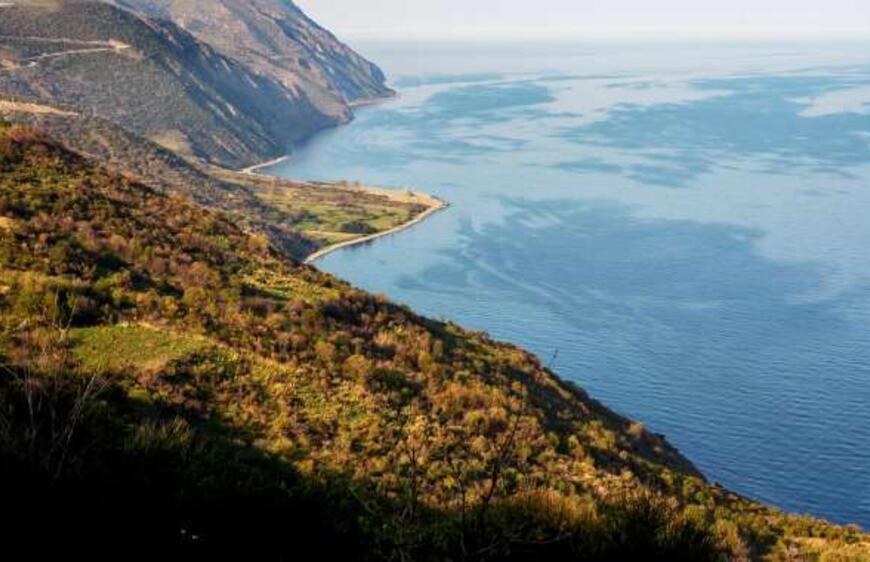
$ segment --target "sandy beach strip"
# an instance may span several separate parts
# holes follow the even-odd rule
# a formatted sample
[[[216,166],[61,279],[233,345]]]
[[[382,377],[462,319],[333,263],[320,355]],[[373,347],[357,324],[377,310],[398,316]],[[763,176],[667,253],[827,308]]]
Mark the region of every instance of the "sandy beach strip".
[[[260,173],[262,169],[268,168],[289,160],[293,155],[287,155],[234,172],[249,176],[255,176],[264,180],[270,179],[278,182],[285,181],[303,185],[308,184],[317,189],[332,188],[348,191],[355,191],[383,196],[397,202],[425,205],[427,209],[405,222],[383,232],[379,232],[326,246],[305,257],[304,264],[311,264],[324,257],[338,250],[370,242],[380,238],[393,235],[413,227],[427,219],[432,215],[449,207],[449,203],[432,195],[408,190],[394,189],[366,186],[357,183],[339,182],[322,182],[306,181],[300,182]]]
[[[291,158],[291,155],[285,155],[259,164],[257,164],[237,171],[239,173],[250,175],[258,175],[260,170],[271,167],[284,162]]]
[[[380,238],[396,234],[411,228],[424,221],[432,215],[449,207],[449,203],[431,195],[425,196],[432,201],[427,210],[415,216],[411,219],[397,226],[385,231],[342,242],[327,246],[309,255],[304,261],[305,264],[312,264],[318,260],[338,250],[354,246],[371,242]],[[390,190],[379,190],[377,191],[388,191]]]

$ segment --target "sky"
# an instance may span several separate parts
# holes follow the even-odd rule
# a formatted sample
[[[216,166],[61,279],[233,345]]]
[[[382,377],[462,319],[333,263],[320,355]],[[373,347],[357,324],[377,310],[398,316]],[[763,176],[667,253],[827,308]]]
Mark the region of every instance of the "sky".
[[[575,36],[628,38],[642,36],[732,37],[801,37],[847,36],[870,38],[870,0],[297,0],[297,4],[325,26],[344,37],[487,37],[504,38],[524,36],[561,37]]]

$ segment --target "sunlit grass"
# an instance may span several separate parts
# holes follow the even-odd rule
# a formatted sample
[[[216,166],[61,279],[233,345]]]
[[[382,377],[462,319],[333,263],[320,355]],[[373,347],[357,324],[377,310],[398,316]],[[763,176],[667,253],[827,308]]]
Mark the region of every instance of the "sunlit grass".
[[[367,235],[386,231],[401,225],[423,211],[426,207],[398,196],[391,198],[379,193],[366,191],[361,188],[350,188],[337,185],[333,186],[299,184],[301,185],[276,185],[261,189],[258,194],[265,202],[296,217],[297,221],[294,226],[311,238],[326,245],[343,242]]]
[[[183,335],[142,326],[128,325],[81,328],[73,329],[70,335],[74,355],[83,370],[89,372],[116,372],[132,367],[137,370],[156,371],[173,362],[189,356],[206,348],[209,340],[198,336]]]

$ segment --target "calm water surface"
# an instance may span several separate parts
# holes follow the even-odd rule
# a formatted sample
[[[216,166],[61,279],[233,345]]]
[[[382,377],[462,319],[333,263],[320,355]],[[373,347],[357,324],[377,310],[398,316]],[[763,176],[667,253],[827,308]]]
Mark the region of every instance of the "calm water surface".
[[[361,50],[382,64],[403,94],[400,99],[361,111],[355,124],[322,134],[271,173],[297,178],[358,180],[376,185],[421,189],[448,199],[454,206],[415,229],[365,246],[337,252],[318,263],[323,269],[438,318],[448,318],[530,349],[610,406],[663,432],[714,481],[784,508],[870,527],[870,50],[867,45],[674,45],[542,44],[532,46],[363,44]]]

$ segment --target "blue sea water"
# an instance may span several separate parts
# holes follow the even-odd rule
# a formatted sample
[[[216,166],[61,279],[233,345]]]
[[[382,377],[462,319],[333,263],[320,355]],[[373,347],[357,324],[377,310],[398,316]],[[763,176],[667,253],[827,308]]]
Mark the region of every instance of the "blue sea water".
[[[369,290],[385,294],[430,316],[450,319],[530,349],[609,406],[663,433],[712,480],[783,508],[870,527],[870,49],[860,44],[671,44],[362,44],[363,51],[383,65],[402,94],[399,99],[362,110],[353,124],[319,135],[271,173],[295,178],[356,180],[373,185],[425,190],[451,201],[451,209],[404,233],[330,255],[318,265]]]

